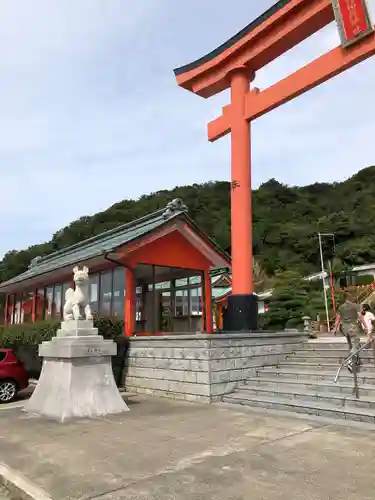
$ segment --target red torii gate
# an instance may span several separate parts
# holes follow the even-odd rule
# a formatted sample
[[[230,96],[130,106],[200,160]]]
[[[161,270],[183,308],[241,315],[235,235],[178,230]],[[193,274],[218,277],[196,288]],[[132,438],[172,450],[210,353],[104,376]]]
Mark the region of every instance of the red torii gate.
[[[252,265],[253,260],[252,237],[250,122],[375,54],[375,37],[365,0],[279,0],[276,4],[221,46],[198,60],[174,70],[178,85],[206,99],[230,87],[231,103],[223,108],[221,116],[208,124],[208,138],[212,142],[231,132],[231,238],[232,260],[232,294],[228,299],[228,309],[224,329],[230,331],[256,330],[258,326],[256,296],[254,295]],[[250,89],[250,82],[254,80],[256,72],[331,22],[336,19],[341,39],[341,46],[335,48],[268,88],[261,91],[257,88]]]

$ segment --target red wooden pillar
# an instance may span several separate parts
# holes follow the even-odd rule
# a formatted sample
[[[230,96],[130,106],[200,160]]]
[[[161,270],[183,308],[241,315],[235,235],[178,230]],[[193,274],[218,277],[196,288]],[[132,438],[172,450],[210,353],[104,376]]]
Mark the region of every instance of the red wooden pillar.
[[[201,333],[204,333],[205,329],[205,311],[203,306],[202,308],[201,325]],[[203,301],[203,296],[202,299]]]
[[[205,282],[204,273],[201,273],[202,277],[201,288],[202,292],[200,297],[199,300],[199,310],[201,307],[202,312],[201,319],[201,333],[204,333],[206,329],[205,326],[205,321],[206,317],[205,310]]]
[[[33,293],[32,302],[32,322],[35,323],[36,321],[36,316],[37,298],[37,289],[34,289]]]
[[[204,304],[205,317],[206,333],[211,334],[213,326],[212,323],[212,300],[211,279],[208,271],[206,270],[204,273],[204,289],[205,293]]]
[[[223,305],[221,302],[217,304],[218,313],[217,317],[218,315],[217,329],[222,330],[223,328]]]
[[[8,318],[9,300],[9,294],[7,294],[6,297],[5,305],[4,316],[4,325],[7,325],[8,323]]]
[[[125,297],[125,335],[129,337],[133,335],[134,327],[135,303],[135,286],[134,273],[132,269],[127,268],[125,271],[125,288],[126,292]]]

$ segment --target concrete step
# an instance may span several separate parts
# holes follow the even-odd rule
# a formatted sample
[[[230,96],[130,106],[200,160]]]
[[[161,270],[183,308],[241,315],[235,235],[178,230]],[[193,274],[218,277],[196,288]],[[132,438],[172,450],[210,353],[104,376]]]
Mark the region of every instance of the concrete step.
[[[308,352],[317,351],[344,351],[349,349],[349,346],[346,342],[345,344],[329,345],[325,345],[313,346],[304,344],[299,347],[297,351],[303,350]],[[367,352],[373,353],[373,349],[368,346],[363,349],[363,350]],[[360,346],[363,347],[365,343],[360,343]]]
[[[375,398],[368,398],[360,394],[358,399],[353,395],[351,390],[349,394],[343,394],[339,392],[335,393],[328,393],[303,389],[298,390],[297,388],[283,387],[274,388],[261,384],[247,384],[239,387],[239,389],[237,393],[246,394],[252,397],[257,396],[266,397],[279,400],[280,399],[285,398],[303,402],[308,401],[318,402],[319,404],[330,405],[340,408],[351,408],[370,409],[375,411]]]
[[[286,412],[304,415],[354,421],[375,424],[375,377],[374,354],[373,349],[366,349],[361,352],[361,366],[358,374],[359,394],[358,400],[353,394],[354,383],[352,374],[344,367],[340,375],[338,383],[334,383],[334,378],[341,363],[347,358],[349,351],[346,340],[342,338],[311,340],[276,366],[270,366],[257,370],[256,376],[250,378],[233,393],[223,397],[223,403],[242,405],[254,410]]]
[[[302,371],[297,368],[289,367],[267,367],[257,371],[257,377],[262,378],[260,377],[268,376],[292,379],[293,378],[299,379],[320,380],[333,380],[337,370],[320,370]],[[375,369],[374,372],[358,372],[358,384],[364,384],[375,385]],[[343,383],[352,383],[353,377],[345,367],[341,372],[340,379]]]
[[[329,357],[326,356],[322,357],[318,355],[314,356],[304,357],[306,356],[301,356],[297,354],[293,356],[288,356],[285,361],[291,362],[304,363],[309,364],[307,363],[324,364],[340,364],[347,358],[348,354],[347,352],[345,355],[341,356],[341,355]],[[370,366],[374,367],[374,359],[366,356],[362,356],[360,352],[360,358],[362,363]]]
[[[278,411],[281,410],[318,416],[332,418],[336,418],[375,424],[375,411],[370,409],[352,408],[350,407],[340,408],[331,404],[324,404],[320,402],[307,400],[303,401],[295,400],[289,397],[281,398],[276,398],[263,396],[253,396],[241,390],[222,398],[224,403],[238,404],[251,407],[265,408]]]
[[[267,387],[271,389],[286,389],[291,393],[295,391],[298,392],[310,392],[330,395],[331,394],[341,394],[344,396],[349,396],[352,394],[353,386],[353,382],[352,380],[348,383],[341,380],[336,384],[331,379],[327,381],[314,381],[307,379],[289,379],[278,377],[255,377],[247,380],[245,384],[242,387],[252,386]],[[359,391],[360,397],[367,398],[375,400],[375,385],[365,385],[363,384],[359,386]]]
[[[345,358],[349,353],[349,348],[339,349],[335,350],[331,349],[309,350],[305,349],[299,349],[293,354],[289,356],[291,358],[298,357],[306,359],[313,357],[313,358],[318,357],[323,358],[327,357],[330,358],[334,357],[335,358]],[[374,355],[372,349],[365,349],[361,351],[360,356],[367,359],[373,359]]]
[[[279,363],[278,367],[294,367],[301,371],[311,371],[315,369],[324,369],[324,371],[334,371],[338,369],[341,363],[338,361],[334,362],[334,361],[327,363],[321,360],[317,360],[316,362],[307,362],[301,361],[287,360]],[[375,373],[375,368],[372,363],[362,362],[361,366],[360,368],[361,372]]]
[[[309,349],[320,348],[329,349],[333,349],[342,348],[346,346],[347,346],[347,342],[346,338],[342,337],[335,339],[335,338],[329,341],[327,339],[323,341],[317,340],[312,340],[305,343],[304,344],[305,347]],[[361,344],[365,344],[366,340],[363,336],[360,340]]]

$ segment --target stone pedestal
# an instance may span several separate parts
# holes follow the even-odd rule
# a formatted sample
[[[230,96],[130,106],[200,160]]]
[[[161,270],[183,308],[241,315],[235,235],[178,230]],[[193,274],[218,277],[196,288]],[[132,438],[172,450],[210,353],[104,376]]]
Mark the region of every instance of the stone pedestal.
[[[119,392],[114,380],[111,362],[111,356],[116,354],[116,344],[112,341],[104,339],[93,326],[92,320],[69,320],[61,324],[61,329],[57,332],[57,336],[50,341],[42,343],[39,347],[39,355],[44,358],[42,370],[38,384],[25,408],[27,412],[54,419],[60,422],[74,418],[89,418],[124,412],[128,409]]]

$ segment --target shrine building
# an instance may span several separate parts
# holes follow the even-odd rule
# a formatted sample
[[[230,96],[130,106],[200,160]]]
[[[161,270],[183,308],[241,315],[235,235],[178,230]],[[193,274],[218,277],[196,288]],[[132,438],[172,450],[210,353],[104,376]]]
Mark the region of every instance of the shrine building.
[[[187,209],[181,200],[174,200],[164,208],[144,217],[98,235],[44,257],[35,258],[24,273],[0,284],[0,293],[6,295],[4,323],[9,324],[62,319],[65,291],[72,286],[72,267],[86,265],[90,269],[89,284],[89,299],[93,312],[124,319],[126,335],[152,335],[165,333],[212,332],[213,326],[212,301],[214,297],[211,282],[218,281],[218,268],[229,270],[230,258],[214,241],[204,234],[187,214]],[[220,295],[223,289],[219,287],[216,293]]]

